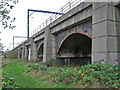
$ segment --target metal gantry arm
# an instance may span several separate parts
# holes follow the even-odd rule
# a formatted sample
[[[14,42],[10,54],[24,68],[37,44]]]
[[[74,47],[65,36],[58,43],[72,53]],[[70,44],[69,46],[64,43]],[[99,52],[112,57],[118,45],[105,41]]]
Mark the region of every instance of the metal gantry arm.
[[[63,13],[54,12],[50,11],[38,10],[28,9],[28,13],[30,11],[36,12],[47,13],[52,14],[56,14],[63,15]]]
[[[28,49],[29,47],[29,16],[30,16],[35,12],[47,13],[52,14],[56,14],[63,15],[63,13],[61,13],[49,11],[38,10],[28,9],[28,13],[27,18],[28,18],[28,22],[27,27],[28,25],[27,35],[28,41],[27,39],[28,45]],[[29,11],[32,11],[33,13],[29,15]],[[29,51],[28,50],[28,52],[29,52]]]

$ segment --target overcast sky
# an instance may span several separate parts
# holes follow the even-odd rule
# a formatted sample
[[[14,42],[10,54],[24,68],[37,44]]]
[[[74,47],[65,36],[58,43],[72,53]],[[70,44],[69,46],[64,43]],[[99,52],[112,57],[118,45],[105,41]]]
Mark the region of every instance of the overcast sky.
[[[14,8],[11,12],[11,17],[16,17],[16,19],[14,23],[16,26],[17,27],[13,30],[5,29],[0,25],[0,33],[1,31],[0,39],[3,39],[0,42],[3,43],[4,46],[6,46],[5,50],[6,49],[12,49],[13,45],[12,47],[13,40],[13,36],[27,36],[27,10],[30,9],[40,10],[53,11],[57,11],[63,6],[71,0],[19,0],[19,3],[16,4]],[[49,17],[51,14],[40,13],[36,12],[37,13],[33,13],[30,17],[30,33]],[[15,38],[15,43],[18,43],[23,40],[21,39]]]

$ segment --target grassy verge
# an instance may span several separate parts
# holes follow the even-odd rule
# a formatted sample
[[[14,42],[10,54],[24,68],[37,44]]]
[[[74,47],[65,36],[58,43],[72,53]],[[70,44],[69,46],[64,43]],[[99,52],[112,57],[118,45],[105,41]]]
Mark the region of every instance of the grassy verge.
[[[28,67],[31,65],[35,65],[33,66],[39,65],[35,63],[26,62],[18,60],[11,60],[5,59],[3,65],[4,63],[2,70],[3,74],[2,79],[2,87],[5,88],[56,88],[60,87],[58,88],[62,87],[64,88],[69,87],[69,85],[61,84],[59,84],[59,85],[49,80],[51,79],[47,77],[50,75],[48,75],[48,71],[45,72],[45,71],[38,70],[38,71],[32,67]],[[43,64],[38,64],[41,65]]]
[[[108,87],[117,88],[120,84],[120,79],[119,75],[118,66],[113,66],[105,64],[101,64],[101,62],[95,63],[96,64],[91,64],[79,66],[61,66],[57,65],[54,61],[54,63],[49,65],[49,63],[43,64],[45,63],[36,63],[28,62],[17,60],[10,60],[6,59],[8,60],[4,60],[2,71],[3,72],[2,81],[2,85],[5,89],[6,87],[13,88],[52,88],[110,88]]]

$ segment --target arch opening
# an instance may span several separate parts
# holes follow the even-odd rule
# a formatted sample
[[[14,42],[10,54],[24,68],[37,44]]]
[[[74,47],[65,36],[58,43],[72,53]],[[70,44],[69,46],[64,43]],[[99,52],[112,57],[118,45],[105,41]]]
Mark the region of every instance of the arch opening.
[[[43,53],[44,43],[43,43],[38,47],[37,56],[41,62],[43,59]]]
[[[74,33],[72,34],[67,36],[62,42],[58,50],[58,55],[57,53],[58,61],[62,64],[77,64],[81,65],[86,64],[89,62],[91,63],[91,52],[92,48],[91,50],[92,44],[92,39],[88,36],[86,34],[80,33]]]

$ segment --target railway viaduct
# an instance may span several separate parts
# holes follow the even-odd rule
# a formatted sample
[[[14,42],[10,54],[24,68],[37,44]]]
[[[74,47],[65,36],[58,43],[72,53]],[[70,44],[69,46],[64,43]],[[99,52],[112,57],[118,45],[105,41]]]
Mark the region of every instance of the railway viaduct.
[[[21,43],[20,45],[13,49],[13,51],[16,51],[19,59],[29,59],[29,61],[32,61],[38,58],[44,62],[48,61],[54,58],[58,60],[63,63],[67,62],[69,63],[74,62],[79,63],[85,63],[89,62],[93,63],[102,59],[104,59],[104,63],[111,64],[118,64],[118,62],[114,60],[120,60],[120,2],[83,2],[73,7],[75,8],[70,8],[65,14],[56,19],[45,26],[42,29],[38,28],[38,32],[37,32],[33,35],[30,38],[30,43],[29,54],[27,53],[28,47],[27,40]]]

